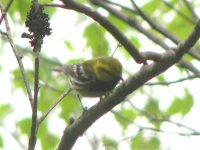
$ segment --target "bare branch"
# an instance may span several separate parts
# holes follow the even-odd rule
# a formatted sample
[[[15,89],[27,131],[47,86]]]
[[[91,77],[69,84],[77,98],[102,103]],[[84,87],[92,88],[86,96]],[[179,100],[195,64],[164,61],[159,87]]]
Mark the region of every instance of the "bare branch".
[[[32,113],[32,119],[31,134],[29,139],[29,143],[28,150],[33,150],[35,149],[36,139],[37,129],[38,131],[37,116],[38,103],[38,99],[39,83],[39,62],[40,64],[39,57],[39,53],[40,52],[36,51],[35,62],[35,66],[34,64],[35,68],[34,81],[34,97]]]
[[[179,44],[180,42],[180,40],[172,34],[165,28],[163,27],[159,24],[154,21],[156,20],[154,20],[145,14],[137,5],[134,0],[131,0],[132,3],[138,12],[138,13],[144,20],[148,22],[150,26],[161,34],[168,38],[176,44]],[[200,61],[200,55],[198,54],[194,51],[189,51],[188,53],[193,57]],[[166,3],[168,3],[167,1]]]
[[[17,129],[13,130],[15,131],[11,131],[1,122],[0,121],[0,126],[8,133],[12,136],[17,143],[18,143],[22,150],[27,150],[26,144],[25,146],[24,143],[20,140],[20,136],[18,132],[17,133]]]
[[[38,102],[39,82],[39,73],[40,57],[39,57],[41,49],[43,43],[43,39],[46,35],[50,35],[51,34],[51,30],[49,22],[48,23],[49,19],[48,15],[43,12],[43,7],[39,4],[37,0],[33,0],[32,3],[31,8],[28,14],[27,13],[27,18],[25,23],[28,28],[29,31],[32,36],[31,40],[30,38],[30,43],[33,48],[33,50],[35,58],[34,71],[35,69],[34,80],[34,97],[32,113],[32,120],[31,133],[29,139],[29,141],[28,150],[34,150],[35,148],[36,143],[37,139],[36,138],[38,127],[37,116],[38,106]]]
[[[54,7],[65,8],[65,5],[61,4],[41,4],[41,6],[46,7]]]
[[[192,75],[188,77],[178,79],[178,80],[171,81],[161,82],[149,82],[144,85],[147,85],[151,86],[156,85],[165,85],[165,86],[173,84],[178,83],[189,80],[193,79],[200,78],[200,75],[196,74],[198,75]]]
[[[62,99],[72,91],[72,89],[67,89],[69,90],[66,90],[63,94],[59,96],[55,102],[51,105],[43,115],[39,118],[37,122],[38,122],[38,125],[41,124],[41,123],[47,116],[57,105],[58,104],[60,103]]]
[[[29,82],[28,83],[28,79],[25,72],[24,66],[22,62],[22,57],[20,56],[16,47],[11,36],[11,33],[9,23],[7,17],[7,16],[5,13],[4,19],[6,27],[6,31],[7,30],[5,34],[6,34],[8,40],[12,48],[14,54],[17,60],[22,76],[26,89],[28,94],[29,100],[31,107],[32,109],[33,107],[33,98]],[[0,8],[2,11],[2,7],[0,4]]]
[[[165,0],[163,0],[163,3],[167,6],[173,10],[180,16],[187,21],[192,24],[195,24],[195,21],[194,21],[190,18],[181,12],[177,9],[171,4],[167,1]]]
[[[200,32],[200,20],[198,20],[194,29],[192,32],[184,42],[185,43],[180,43],[177,49],[177,56],[181,58],[184,54],[190,50],[190,47],[191,49],[193,45],[199,40]]]
[[[1,24],[5,16],[13,1],[14,0],[9,0],[5,8],[6,9],[3,9],[1,8],[2,15],[0,19],[0,24]],[[1,4],[0,3],[0,5],[1,5]]]
[[[194,18],[195,22],[194,20],[195,23],[198,19],[198,16],[194,10],[194,9],[191,5],[187,0],[183,0],[183,1],[190,12]]]
[[[130,101],[127,101],[130,103],[131,107],[135,109],[138,112],[143,115],[148,116],[146,117],[153,121],[156,122],[154,121],[159,122],[167,122],[175,125],[179,127],[182,127],[190,131],[190,133],[183,133],[175,132],[176,133],[172,132],[169,133],[177,134],[184,136],[196,135],[200,135],[200,131],[197,131],[197,130],[185,125],[171,120],[167,117],[161,118],[157,118],[156,116],[149,112],[138,108]],[[157,131],[159,132],[162,130],[158,129],[154,129],[153,127],[153,131]],[[135,123],[133,124],[139,127],[142,127],[138,125],[136,125]],[[151,130],[152,130],[152,128],[148,128]],[[165,132],[167,131],[163,131]],[[170,132],[167,132],[168,133]]]
[[[165,121],[176,125],[180,127],[186,128],[186,129],[190,130],[189,134],[187,131],[186,133],[182,132],[176,132],[168,131],[157,128],[152,127],[142,126],[134,122],[129,118],[115,111],[112,111],[113,114],[119,117],[128,123],[134,125],[139,128],[139,131],[148,130],[156,132],[164,133],[173,134],[184,136],[199,136],[200,134],[200,132],[198,131],[196,131],[196,130],[182,124],[177,123],[170,120],[162,120],[158,119],[160,123],[161,122],[165,122]]]
[[[148,22],[149,25],[154,29],[163,35],[171,40],[175,43],[179,43],[177,38],[168,31],[163,27],[156,22],[154,21],[156,20],[154,20],[145,14],[137,5],[134,0],[130,0],[131,2],[138,12],[139,15],[147,22]]]
[[[162,60],[162,54],[157,53],[150,51],[144,51],[146,52],[141,52],[141,54],[146,60],[150,60],[155,61],[157,62]]]
[[[189,44],[192,47],[199,38],[200,36],[200,32],[199,33],[195,32],[192,32],[188,39],[186,39],[182,46],[177,48],[177,51],[171,50],[170,50],[166,52],[162,55],[162,61],[157,62],[147,65],[143,66],[140,71],[136,73],[132,76],[130,77],[113,90],[113,92],[104,99],[84,113],[76,120],[71,124],[65,128],[61,141],[58,146],[58,150],[66,150],[71,149],[74,144],[78,138],[82,135],[85,130],[93,124],[96,120],[109,111],[114,107],[122,102],[127,96],[128,95],[133,92],[150,79],[165,71],[167,69],[176,63],[180,60],[179,54],[180,48],[186,49],[185,48],[185,47],[189,48],[187,44],[188,44],[189,40],[192,40],[193,45]],[[194,31],[200,31],[200,25],[198,23],[195,27]],[[184,50],[185,54],[186,53],[188,52]]]
[[[114,5],[119,7],[123,9],[124,10],[126,10],[134,14],[138,14],[138,12],[137,11],[125,6],[121,5],[118,3],[113,1],[107,0],[105,0],[106,3]],[[95,1],[93,0],[90,0],[91,2],[94,1],[95,4]]]
[[[74,1],[63,0],[61,1],[65,4],[65,8],[68,9],[76,10],[77,11],[84,14],[93,19],[100,24],[111,34],[124,46],[129,53],[134,59],[137,63],[142,63],[146,64],[146,62],[139,53],[139,52],[136,48],[121,32],[103,16],[98,13],[98,12],[94,10],[89,7],[85,6]]]
[[[167,50],[171,49],[164,41],[154,34],[153,34],[141,26],[136,19],[128,16],[122,13],[119,13],[118,11],[99,0],[95,0],[95,1],[92,0],[91,2],[94,4],[98,5],[102,7],[108,11],[113,15],[119,19],[126,23],[130,26],[137,30],[141,33],[143,34],[155,43],[162,47],[163,49],[167,51]],[[200,73],[200,71],[190,63],[183,59],[179,62],[179,66],[183,68],[185,68],[196,74],[199,73]],[[199,61],[200,59],[200,57],[194,57],[197,55],[193,55],[193,52],[191,51],[190,50],[191,56],[192,54],[194,58],[198,58]]]

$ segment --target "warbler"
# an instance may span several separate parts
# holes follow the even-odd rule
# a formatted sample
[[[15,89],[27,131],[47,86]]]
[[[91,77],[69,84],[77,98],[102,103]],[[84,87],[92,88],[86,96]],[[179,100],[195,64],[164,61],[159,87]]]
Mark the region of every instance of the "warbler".
[[[110,56],[103,56],[105,57],[100,57],[85,61],[84,62],[70,65],[63,65],[62,70],[67,77],[68,77],[71,84],[71,88],[73,89],[79,94],[85,97],[100,97],[105,95],[113,89],[122,78],[122,66],[120,62],[117,59]]]

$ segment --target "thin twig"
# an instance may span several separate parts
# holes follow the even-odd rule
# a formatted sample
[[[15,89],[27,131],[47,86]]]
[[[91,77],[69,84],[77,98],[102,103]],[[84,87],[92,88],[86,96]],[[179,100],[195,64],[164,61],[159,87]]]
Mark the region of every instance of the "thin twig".
[[[39,65],[40,61],[39,56],[39,51],[41,50],[36,49],[38,50],[35,50],[35,67],[34,71],[35,69],[34,82],[34,99],[33,104],[32,115],[32,119],[31,134],[29,139],[29,143],[28,150],[33,150],[35,149],[36,139],[37,132],[38,128],[37,119],[37,115],[38,99],[39,83]]]
[[[0,34],[4,36],[7,36],[7,33],[0,30]]]
[[[177,9],[171,4],[167,1],[165,0],[163,0],[163,3],[167,6],[173,10],[180,16],[187,21],[192,24],[195,24],[195,21],[194,21],[190,18],[181,12]]]
[[[67,89],[69,90],[66,90],[63,94],[59,96],[56,100],[47,110],[38,120],[37,122],[39,126],[40,123],[41,125],[41,123],[47,116],[57,105],[58,104],[60,103],[62,99],[72,91],[72,89]]]
[[[138,12],[137,11],[130,8],[122,5],[120,4],[118,3],[120,2],[109,1],[111,0],[105,0],[105,2],[119,7],[123,9],[124,10],[126,10],[134,14],[138,14]],[[92,1],[94,0],[89,0]]]
[[[19,146],[22,148],[20,149],[27,150],[26,144],[25,146],[24,143],[20,140],[20,136],[18,132],[16,131],[18,130],[12,131],[11,131],[6,127],[8,126],[6,126],[1,122],[0,121],[0,126],[8,133],[10,134],[19,145]]]
[[[191,5],[187,0],[183,0],[183,1],[188,9],[190,13],[191,13],[194,18],[194,22],[196,22],[198,20],[198,16],[194,10],[194,9]]]
[[[139,8],[134,0],[131,0],[132,3],[135,7],[142,18],[148,22],[151,27],[163,35],[168,38],[176,44],[179,44],[180,42],[180,40],[169,32],[168,30],[161,25],[160,25],[153,20],[148,16]],[[193,57],[198,60],[200,61],[200,55],[194,51],[189,51],[188,53]]]
[[[91,150],[98,150],[99,148],[99,142],[100,142],[98,138],[97,139],[96,135],[92,134],[94,135],[91,137],[88,136],[86,132],[85,134],[84,134],[87,140],[90,144],[91,148]]]
[[[198,75],[192,75],[188,77],[181,78],[177,80],[172,81],[160,82],[149,82],[144,85],[146,85],[150,86],[159,85],[165,85],[163,86],[167,85],[165,86],[169,85],[182,82],[185,81],[197,78],[200,78],[200,75],[196,74]]]
[[[102,1],[100,0],[96,0],[94,1],[90,1],[94,4],[99,6],[103,8],[113,15],[114,16],[127,24],[137,30],[141,33],[143,34],[155,43],[159,44],[162,48],[166,50],[170,49],[170,47],[162,40],[157,36],[156,36],[147,30],[148,29],[143,28],[137,19],[129,16],[121,12],[120,12],[112,7],[111,7]]]
[[[148,22],[149,25],[154,29],[163,35],[171,40],[175,43],[178,43],[178,39],[163,27],[156,22],[146,14],[140,9],[134,0],[130,0],[131,2],[138,12],[139,15],[147,22]]]
[[[188,53],[185,50],[186,46],[188,49],[188,44],[190,39],[191,40],[191,44],[189,44],[190,48],[191,48],[200,37],[199,33],[193,32],[200,30],[200,28],[199,24],[196,24],[195,28],[192,33],[190,33],[189,37],[184,41],[182,46],[177,48],[177,51],[171,50],[168,51],[164,53],[162,57],[162,61],[156,62],[146,65],[145,65],[137,72],[132,76],[131,76],[120,84],[102,101],[101,101],[93,106],[84,113],[76,120],[71,124],[66,127],[63,133],[63,135],[58,145],[57,150],[61,150],[72,149],[73,146],[79,137],[98,119],[106,113],[111,110],[117,105],[124,101],[125,98],[131,93],[132,93],[146,82],[149,80],[165,71],[176,63],[180,60],[180,57],[176,55],[179,54],[180,49],[184,49],[183,52]]]
[[[192,32],[187,38],[184,43],[180,43],[178,46],[178,47],[176,51],[177,57],[183,58],[182,57],[185,53],[186,52],[188,53],[191,48],[191,46],[199,40],[200,32],[200,18],[196,23],[196,24]]]
[[[141,26],[141,24],[136,19],[124,14],[125,13],[119,13],[118,11],[99,0],[94,0],[96,1],[90,1],[94,4],[99,6],[103,8],[119,19],[126,23],[130,26],[137,30],[141,33],[145,35],[147,37],[152,41],[160,46],[165,50],[167,51],[167,50],[171,49],[164,41],[154,34],[153,34],[149,31]],[[199,69],[195,67],[190,63],[182,59],[179,63],[178,65],[183,68],[185,68],[196,74],[199,73],[200,73]],[[196,58],[195,56],[194,58]]]
[[[153,34],[145,29],[136,21],[132,18],[129,17],[122,13],[120,13],[116,11],[115,10],[104,3],[102,1],[96,0],[95,1],[91,0],[92,3],[99,5],[104,8],[108,11],[115,16],[128,24],[138,30],[138,31],[146,36],[155,43],[156,43],[162,47],[163,49],[168,50],[171,48],[162,40],[158,37],[157,37]],[[189,70],[194,73],[200,73],[200,71],[191,64],[188,62],[184,60],[182,60],[178,63],[181,65],[178,65]],[[66,7],[64,5],[56,4],[43,4],[43,6],[48,7],[58,7],[62,8]],[[195,53],[194,51],[190,51],[189,53],[190,55],[198,60],[200,60],[200,56]]]
[[[190,133],[175,133],[177,132],[173,133],[176,134],[184,136],[196,135],[200,135],[200,132],[195,129],[192,128],[185,125],[171,120],[167,117],[161,118],[157,118],[156,116],[149,112],[138,108],[130,101],[128,101],[132,108],[133,108],[138,112],[148,117],[149,118],[151,119],[149,120],[160,122],[167,122],[175,125],[179,127],[182,127],[188,130],[190,130]],[[148,128],[151,130],[153,129],[155,131],[159,131],[160,133],[160,129]],[[135,122],[134,125],[136,125]],[[169,132],[172,133],[174,132]],[[166,132],[165,130],[164,132]]]
[[[67,9],[71,9],[82,13],[93,19],[103,26],[111,34],[118,40],[120,44],[121,44],[126,48],[129,53],[134,59],[137,63],[142,63],[146,64],[146,62],[139,53],[135,46],[123,35],[120,31],[103,16],[98,13],[97,11],[93,10],[92,9],[88,7],[73,1],[66,1],[68,2],[62,1],[67,4],[63,5],[55,4],[44,4],[41,6],[50,7],[58,7]]]
[[[0,19],[0,24],[1,24],[5,16],[13,1],[14,0],[9,0],[4,10],[0,12],[2,12],[2,15]]]
[[[29,99],[29,101],[32,109],[33,107],[33,98],[29,82],[28,83],[28,79],[25,72],[24,66],[21,59],[21,56],[20,56],[16,47],[11,36],[11,33],[9,23],[7,17],[7,16],[5,13],[4,19],[6,27],[6,35],[11,46],[14,54],[17,60],[22,76],[28,95]],[[0,5],[1,10],[2,10],[2,6]]]
[[[119,31],[117,27],[112,24],[107,18],[101,15],[101,14],[87,6],[84,5],[80,3],[74,2],[76,1],[60,0],[65,4],[65,8],[67,9],[71,9],[86,15],[91,18],[97,22],[109,32],[115,39],[119,41],[120,45],[121,43],[129,53],[134,59],[137,63],[141,63],[146,64],[146,60],[143,59],[138,50],[123,34],[123,33]]]
[[[163,121],[170,122],[168,123],[174,124],[179,127],[182,127],[187,129],[193,132],[192,136],[193,135],[200,135],[200,132],[195,129],[192,128],[178,122],[173,121],[169,119],[165,119],[167,118],[163,119]]]
[[[148,111],[141,109],[140,109],[133,104],[129,99],[128,102],[133,109],[134,109],[141,114],[146,116],[152,120],[158,120],[158,118],[152,113]]]
[[[200,134],[200,132],[196,131],[196,130],[186,126],[182,124],[173,122],[174,121],[166,120],[162,120],[163,122],[166,121],[173,124],[177,125],[177,126],[185,128],[191,131],[190,133],[179,132],[175,132],[163,130],[158,128],[148,127],[142,126],[134,122],[129,118],[113,110],[111,112],[118,117],[119,117],[128,123],[134,125],[139,128],[139,131],[148,130],[149,130],[162,133],[174,134],[184,136],[199,136]]]

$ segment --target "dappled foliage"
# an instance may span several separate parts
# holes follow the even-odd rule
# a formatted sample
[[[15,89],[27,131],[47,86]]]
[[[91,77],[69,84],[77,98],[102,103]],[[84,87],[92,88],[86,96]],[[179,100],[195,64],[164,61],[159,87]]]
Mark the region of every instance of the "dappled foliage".
[[[118,105],[92,125],[84,134],[80,140],[84,140],[83,146],[87,146],[92,149],[98,149],[103,148],[108,150],[113,149],[149,149],[181,149],[182,145],[176,147],[166,139],[165,134],[170,134],[166,137],[175,136],[178,143],[186,137],[193,142],[193,135],[200,136],[200,128],[197,128],[200,121],[197,115],[199,105],[200,73],[199,67],[200,63],[200,42],[198,41],[192,49],[175,65],[163,73],[148,81],[142,86],[128,96]],[[92,58],[100,56],[109,56],[113,55],[120,60],[123,65],[123,77],[125,80],[140,70],[144,65],[136,63],[128,50],[118,41],[113,37],[113,33],[105,28],[95,19],[88,16],[81,12],[63,9],[65,4],[53,5],[51,0],[39,0],[39,2],[50,19],[50,24],[52,35],[44,39],[40,54],[39,77],[39,89],[37,113],[40,118],[60,95],[61,96],[69,87],[68,81],[64,75],[60,73],[53,72],[51,69],[66,63],[71,64],[83,61]],[[162,53],[176,47],[187,38],[193,30],[198,20],[200,9],[200,3],[198,0],[188,1],[170,0],[166,1],[162,0],[150,0],[143,2],[130,0],[116,2],[108,0],[78,0],[74,2],[87,6],[97,12],[117,28],[120,33],[127,38],[132,45],[140,52],[144,52],[149,51],[158,53]],[[7,52],[10,51],[8,56],[13,55],[11,45],[7,37],[8,33],[5,26],[5,21],[2,21],[0,28],[0,57],[2,57],[2,61],[0,61],[0,76],[11,82],[6,82],[10,88],[6,88],[1,84],[2,91],[6,90],[7,95],[2,95],[0,102],[0,130],[5,132],[13,137],[7,140],[5,134],[0,134],[0,148],[5,149],[7,141],[14,140],[21,149],[26,149],[28,146],[28,141],[31,131],[31,121],[32,114],[27,91],[21,71],[14,57],[8,58]],[[40,149],[55,149],[60,141],[64,128],[78,118],[82,113],[82,108],[74,92],[71,92],[55,107],[41,123],[39,127],[37,137],[38,140],[36,148]],[[27,32],[25,24],[31,3],[30,1],[13,1],[7,11],[7,15],[12,33],[11,36],[21,61],[24,65],[25,71],[32,94],[34,93],[35,75],[34,64],[35,54],[27,39],[21,39],[22,32]],[[87,98],[82,98],[83,105],[87,108],[91,107],[99,101],[99,99]],[[2,0],[0,3],[2,12],[8,5],[8,0]],[[147,64],[151,64],[154,60],[147,60]],[[10,122],[15,127],[10,128]],[[76,143],[74,148],[80,148]],[[4,61],[9,60],[10,64]]]

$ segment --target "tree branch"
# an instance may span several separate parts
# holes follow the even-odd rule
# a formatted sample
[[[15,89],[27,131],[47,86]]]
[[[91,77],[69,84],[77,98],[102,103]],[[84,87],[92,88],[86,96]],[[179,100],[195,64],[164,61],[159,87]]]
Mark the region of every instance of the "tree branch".
[[[173,10],[181,17],[187,21],[192,24],[195,24],[195,21],[194,21],[190,18],[181,12],[177,9],[171,4],[167,1],[166,0],[162,0],[163,3],[168,7]]]
[[[198,74],[193,75],[188,77],[178,79],[173,81],[159,82],[149,82],[144,85],[147,85],[151,86],[158,85],[169,85],[182,82],[185,81],[197,78],[200,78],[200,75]]]
[[[39,4],[37,0],[32,0],[32,4],[29,13],[27,14],[27,18],[25,23],[29,30],[31,37],[32,38],[26,37],[30,39],[30,43],[33,48],[33,52],[35,57],[34,71],[34,97],[32,113],[32,118],[31,135],[30,133],[29,141],[28,150],[34,150],[35,148],[36,143],[37,139],[36,137],[39,125],[37,121],[38,102],[39,82],[39,77],[40,53],[43,42],[43,38],[47,35],[49,35],[51,34],[51,30],[49,22],[48,23],[49,19],[48,15],[43,12],[43,7]]]
[[[138,30],[138,31],[146,36],[155,43],[159,45],[165,50],[169,50],[171,48],[164,42],[158,37],[153,34],[142,27],[137,21],[132,18],[129,17],[122,13],[120,13],[107,5],[101,1],[97,0],[93,1],[94,0],[90,0],[92,3],[100,6],[104,8],[112,14],[121,20],[125,22],[129,25]],[[196,74],[200,73],[200,71],[195,67],[191,64],[183,59],[179,61],[179,66],[183,68],[185,68]],[[65,6],[57,4],[43,4],[43,6],[48,7],[56,7],[65,8]],[[200,60],[200,59],[199,55],[198,55],[192,51],[190,51],[190,55],[198,60]]]
[[[133,104],[131,101],[128,101],[130,104],[132,108],[133,108],[138,112],[143,115],[147,116],[150,120],[160,122],[167,122],[175,125],[179,127],[182,127],[190,131],[190,132],[189,134],[185,133],[181,133],[178,135],[189,135],[187,136],[192,135],[200,135],[200,132],[195,129],[191,128],[190,127],[185,125],[171,120],[167,117],[158,118],[150,112],[143,110],[138,108],[134,105]]]
[[[32,119],[31,134],[29,139],[29,143],[28,150],[34,150],[35,148],[36,140],[36,136],[38,128],[37,119],[37,113],[38,103],[38,99],[39,83],[39,62],[40,64],[39,57],[39,53],[37,49],[35,59],[35,67],[34,71],[35,69],[34,80],[34,97],[32,115]]]
[[[192,22],[196,22],[198,20],[198,16],[194,10],[194,9],[191,5],[187,0],[183,0],[183,1],[188,9],[192,15],[195,21]],[[191,1],[191,3],[192,3],[192,2]]]
[[[157,62],[162,60],[162,54],[157,53],[150,51],[144,51],[146,52],[141,52],[141,54],[143,57],[144,58],[147,60],[151,60]]]
[[[138,12],[137,11],[125,6],[119,4],[119,3],[108,0],[104,0],[105,2],[119,7],[123,9],[124,10],[126,10],[134,14],[138,14]],[[95,1],[93,0],[89,0],[93,3],[95,3]]]
[[[184,42],[184,43],[179,44],[178,48],[177,49],[177,56],[181,58],[185,53],[187,53],[190,48],[198,41],[200,34],[200,20],[198,20],[195,27],[192,32]]]
[[[94,20],[100,24],[111,34],[124,46],[129,53],[134,59],[137,63],[142,63],[146,64],[146,62],[139,53],[137,49],[135,47],[119,30],[104,17],[101,15],[96,11],[88,7],[78,3],[74,1],[64,0],[60,0],[65,4],[65,8],[67,9],[71,9],[77,11],[86,15]]]
[[[188,39],[186,39],[182,46],[177,48],[177,51],[171,50],[170,50],[166,52],[162,55],[162,60],[158,62],[155,62],[151,64],[143,66],[140,71],[136,73],[123,82],[117,87],[113,90],[113,92],[104,99],[84,113],[76,120],[71,124],[65,128],[61,141],[58,146],[58,150],[67,150],[71,149],[74,144],[78,138],[78,137],[82,135],[85,130],[93,124],[96,120],[109,111],[114,107],[122,102],[129,94],[133,92],[141,86],[150,79],[154,77],[163,72],[180,60],[179,53],[181,48],[182,49],[188,48],[188,50],[186,51],[184,50],[185,53],[192,47],[199,38],[200,36],[200,32],[199,33],[195,32],[192,32]],[[195,31],[200,31],[200,27],[200,23],[198,22],[194,30]],[[189,40],[193,40],[191,42],[192,44],[187,45],[189,42]]]
[[[66,91],[61,95],[57,98],[57,99],[47,110],[38,120],[37,122],[39,126],[40,123],[41,125],[41,123],[47,116],[56,106],[57,104],[61,102],[62,99],[72,91],[72,89],[69,89]]]
[[[141,26],[136,19],[128,16],[122,13],[119,13],[118,11],[99,0],[90,0],[93,4],[98,5],[105,9],[113,15],[119,19],[126,23],[130,26],[137,30],[141,33],[145,35],[147,37],[152,41],[162,47],[166,51],[170,49],[170,47],[162,40],[157,36],[154,34],[153,34]],[[200,71],[196,68],[190,63],[186,61],[182,58],[181,62],[180,60],[179,62],[179,66],[183,68],[185,68],[196,74],[199,73],[200,73]],[[196,57],[193,56],[195,59]],[[199,61],[199,57],[196,58],[198,58]],[[190,54],[192,55],[192,53]]]
[[[170,120],[163,119],[163,120],[161,119],[155,120],[161,122],[166,122],[171,123],[177,126],[182,127],[190,131],[189,133],[181,132],[173,132],[159,129],[159,128],[148,127],[142,126],[134,122],[130,119],[123,115],[115,111],[112,111],[113,114],[119,117],[128,123],[134,125],[139,128],[139,131],[148,130],[150,130],[156,132],[166,133],[175,134],[183,136],[196,136],[198,135],[199,137],[200,133],[199,131],[196,131],[196,130],[182,124],[177,123]]]
[[[21,148],[23,150],[27,150],[27,149],[26,145],[22,142],[20,138],[21,136],[20,134],[19,136],[18,129],[17,131],[16,127],[14,131],[10,131],[10,129],[8,129],[7,125],[4,125],[1,121],[0,123],[0,127],[2,127],[6,132],[10,134],[10,136],[14,137],[13,138],[18,144]]]
[[[13,1],[14,0],[9,0],[4,10],[2,9],[1,8],[2,15],[0,19],[0,24],[1,24],[5,16]]]
[[[22,62],[22,57],[19,55],[18,50],[15,45],[11,36],[11,33],[9,23],[7,17],[7,16],[5,13],[4,19],[6,28],[6,32],[5,34],[8,40],[10,45],[11,45],[13,52],[17,60],[22,76],[27,92],[29,99],[30,104],[32,109],[33,109],[33,98],[29,82],[28,83],[28,79],[25,72],[24,66]],[[2,6],[0,5],[1,12],[3,10]]]
[[[155,20],[153,20],[142,11],[137,5],[134,0],[131,0],[132,3],[138,12],[139,15],[147,22],[148,22],[148,23],[154,30],[158,31],[158,32],[166,37],[176,44],[179,44],[180,43],[179,39],[169,32],[167,29],[155,22]],[[199,54],[195,53],[195,51],[189,51],[188,54],[200,61],[200,57]]]
[[[134,0],[130,0],[133,5],[137,11],[140,16],[155,30],[157,31],[166,37],[171,40],[175,43],[179,43],[177,38],[169,32],[163,27],[157,23],[154,21],[156,20],[154,20],[145,14],[138,6]]]

